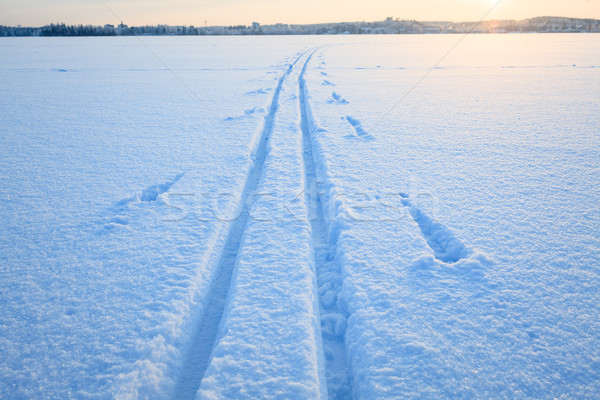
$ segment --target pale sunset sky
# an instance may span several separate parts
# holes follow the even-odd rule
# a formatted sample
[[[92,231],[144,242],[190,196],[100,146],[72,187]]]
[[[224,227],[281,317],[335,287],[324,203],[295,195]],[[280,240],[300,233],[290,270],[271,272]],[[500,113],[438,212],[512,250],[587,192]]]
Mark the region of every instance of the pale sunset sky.
[[[108,9],[112,10],[128,25],[154,25],[158,24],[203,26],[206,22],[210,25],[248,25],[254,21],[264,24],[281,23],[306,23],[381,20],[389,16],[402,19],[460,21],[477,21],[499,0],[309,0],[0,0],[0,25],[40,26],[53,22],[64,22],[68,24],[89,24],[102,25],[106,23],[116,24],[120,22]],[[497,7],[485,19],[522,19],[538,16],[562,16],[584,18],[600,18],[600,0],[501,0]]]

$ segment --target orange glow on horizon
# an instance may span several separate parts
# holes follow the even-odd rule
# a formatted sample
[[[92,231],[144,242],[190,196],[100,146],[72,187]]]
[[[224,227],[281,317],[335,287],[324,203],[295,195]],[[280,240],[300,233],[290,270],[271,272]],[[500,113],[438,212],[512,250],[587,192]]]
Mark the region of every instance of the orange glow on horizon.
[[[43,0],[21,0],[17,2],[9,0],[0,0],[0,25],[40,26],[53,22],[64,22],[70,24],[92,24],[119,23],[121,19],[129,25],[154,25],[159,24],[204,26],[205,22],[209,25],[248,25],[254,21],[264,24],[278,23],[307,24],[325,22],[379,21],[389,17],[427,21],[437,20],[458,22],[479,20],[496,4],[497,0],[388,0],[371,0],[366,6],[363,0],[175,0],[168,1],[116,0],[104,0],[108,8],[99,0],[80,0],[75,3],[68,0],[58,0],[50,3]],[[600,19],[600,0],[502,0],[485,19],[522,19],[539,16],[559,16]]]

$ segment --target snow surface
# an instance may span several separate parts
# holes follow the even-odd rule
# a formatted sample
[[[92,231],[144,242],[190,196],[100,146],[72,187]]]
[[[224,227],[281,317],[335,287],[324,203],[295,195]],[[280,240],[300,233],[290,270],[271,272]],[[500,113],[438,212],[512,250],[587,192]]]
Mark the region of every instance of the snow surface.
[[[52,38],[7,38],[0,41],[0,221],[0,398],[596,398],[600,390],[600,302],[598,286],[600,259],[600,97],[600,42],[597,35],[470,35],[440,62],[460,37],[432,35],[370,37]]]

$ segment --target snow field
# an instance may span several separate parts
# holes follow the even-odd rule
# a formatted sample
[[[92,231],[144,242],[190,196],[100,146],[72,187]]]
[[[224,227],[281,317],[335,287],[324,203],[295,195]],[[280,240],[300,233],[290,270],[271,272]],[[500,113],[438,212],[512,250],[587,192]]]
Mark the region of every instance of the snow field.
[[[151,47],[172,69],[167,68],[133,38],[82,40],[51,39],[2,41],[0,47],[5,54],[0,69],[2,86],[0,122],[0,218],[0,398],[376,398],[595,398],[600,389],[598,281],[600,204],[598,197],[600,102],[597,92],[599,46],[595,35],[492,35],[468,37],[442,64],[428,70],[455,41],[456,37],[421,35],[390,37],[190,38],[149,38]],[[429,70],[429,76],[390,112],[391,106]]]
[[[307,101],[307,120],[314,138],[313,143],[319,180],[325,189],[324,204],[329,237],[337,249],[335,263],[341,270],[342,296],[340,303],[346,305],[348,318],[345,336],[346,349],[352,373],[353,389],[351,395],[357,398],[385,398],[394,397],[401,393],[408,398],[422,394],[407,378],[412,375],[427,380],[428,394],[435,397],[460,394],[461,383],[445,381],[444,391],[436,391],[434,382],[446,376],[455,376],[444,369],[450,364],[463,362],[459,355],[441,356],[435,348],[439,339],[434,332],[425,332],[434,336],[429,344],[422,333],[411,333],[410,324],[417,324],[417,332],[425,326],[419,316],[411,314],[398,292],[398,286],[406,277],[406,267],[416,259],[433,268],[443,268],[445,261],[455,263],[462,258],[466,259],[451,268],[457,274],[476,278],[491,262],[466,248],[446,227],[434,221],[420,208],[412,203],[409,195],[401,191],[386,190],[362,192],[351,184],[343,184],[352,180],[344,176],[344,160],[330,158],[342,147],[339,140],[352,140],[354,149],[374,139],[369,133],[358,134],[356,127],[363,124],[351,117],[335,118],[345,111],[339,111],[340,102],[331,102],[319,93],[314,103],[320,113],[316,117]],[[366,195],[380,198],[387,196],[378,207],[356,203]],[[304,89],[310,93],[310,85]],[[320,72],[318,77],[327,76]],[[339,177],[345,178],[341,183]]]
[[[259,64],[246,64],[247,68],[229,69],[231,52],[219,53],[211,41],[201,45],[179,42],[178,50],[162,40],[150,44],[200,98],[196,97],[168,71],[156,66],[157,60],[134,38],[117,41],[56,40],[43,42],[26,41],[14,46],[6,42],[2,74],[7,85],[2,100],[2,174],[4,181],[0,211],[5,229],[0,236],[2,303],[0,397],[76,397],[81,398],[134,397],[164,398],[171,396],[178,382],[190,342],[202,318],[204,304],[230,230],[230,217],[240,210],[239,196],[254,164],[249,148],[257,146],[262,131],[264,110],[280,75],[287,69],[288,48],[271,41]],[[202,46],[214,56],[199,62]],[[202,101],[222,117],[222,121],[209,114]],[[243,45],[234,57],[239,60],[245,50]],[[56,97],[61,90],[70,96]],[[208,70],[197,69],[210,62]],[[263,112],[245,113],[252,108]]]
[[[298,60],[296,60],[278,80],[260,135],[256,135],[245,163],[236,162],[237,167],[244,166],[238,173],[246,171],[246,178],[236,180],[231,183],[244,186],[226,186],[224,181],[219,184],[221,193],[234,194],[231,201],[224,202],[225,208],[219,207],[218,213],[206,207],[212,205],[201,201],[193,207],[197,220],[215,222],[220,230],[212,236],[215,244],[207,254],[211,257],[200,264],[213,268],[207,271],[202,270],[202,277],[196,281],[202,287],[193,287],[190,293],[190,300],[179,317],[168,319],[171,329],[175,328],[175,334],[155,337],[152,342],[158,341],[157,348],[152,347],[147,351],[151,358],[139,360],[136,364],[134,370],[119,379],[118,398],[139,397],[157,398],[162,397],[193,398],[209,363],[212,350],[216,342],[217,331],[222,318],[241,241],[246,229],[247,220],[254,218],[254,208],[251,204],[257,184],[262,175],[269,139],[274,128],[276,114],[279,108],[282,86]],[[178,188],[181,193],[200,193],[202,188],[182,186]],[[250,113],[246,110],[244,118],[255,112],[253,108]],[[236,121],[238,118],[229,118],[228,121]],[[201,306],[200,312],[194,310]]]
[[[597,239],[590,238],[589,223],[597,219],[598,201],[591,199],[589,182],[598,180],[595,157],[598,148],[596,99],[583,83],[599,79],[593,68],[573,66],[594,64],[586,54],[598,54],[599,49],[584,38],[584,37],[469,38],[379,124],[380,118],[436,61],[430,47],[397,53],[397,43],[380,43],[380,50],[360,44],[329,48],[318,56],[307,75],[315,128],[315,152],[328,190],[332,233],[337,239],[337,255],[343,271],[343,297],[348,306],[347,353],[351,364],[354,394],[359,398],[487,398],[594,397],[598,387],[597,355],[590,345],[598,340],[597,329],[589,325],[597,311],[592,287],[597,286]],[[526,55],[519,53],[538,40],[548,46],[551,41],[565,42],[566,47],[537,47]],[[590,180],[574,178],[584,168]],[[503,65],[535,64],[509,70]],[[490,40],[499,42],[493,50],[486,47]],[[580,108],[574,115],[570,107],[571,101]],[[560,194],[569,186],[570,196]],[[450,38],[437,38],[436,45]]]

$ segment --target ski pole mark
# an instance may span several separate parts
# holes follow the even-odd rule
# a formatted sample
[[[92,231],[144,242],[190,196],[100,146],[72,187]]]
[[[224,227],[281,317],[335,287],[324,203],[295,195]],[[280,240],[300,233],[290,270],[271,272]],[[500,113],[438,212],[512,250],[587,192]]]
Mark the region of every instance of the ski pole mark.
[[[267,93],[272,90],[269,88],[270,89],[259,88],[261,89],[256,89],[248,92],[245,94],[250,95],[254,95],[267,94]]]
[[[130,203],[138,201],[145,202],[153,202],[157,200],[158,196],[166,192],[185,175],[185,172],[179,174],[172,179],[161,184],[155,185],[150,186],[140,192],[132,197],[123,199],[116,203],[116,207],[123,207]]]
[[[184,176],[185,172],[177,175],[172,179],[160,184],[150,186],[130,197],[124,198],[113,204],[96,223],[100,226],[99,234],[105,233],[129,224],[129,219],[126,211],[135,204],[148,203],[152,203],[156,202],[161,194],[168,192],[170,188]]]
[[[364,129],[362,125],[361,121],[350,116],[346,116],[345,118],[343,117],[341,118],[346,120],[354,129],[358,137],[362,138],[366,140],[374,140],[375,138]]]
[[[335,92],[333,92],[331,96],[331,99],[329,100],[328,101],[329,104],[336,104],[340,105],[345,104],[349,104],[349,102],[340,95]]]
[[[325,216],[324,205],[327,201],[326,194],[319,193],[319,187],[317,179],[317,167],[312,148],[312,136],[315,132],[314,123],[311,119],[310,107],[304,75],[308,65],[314,53],[308,58],[303,67],[299,79],[299,85],[301,116],[301,126],[307,202],[311,226],[319,300],[323,349],[325,358],[325,365],[329,399],[352,399],[352,383],[350,369],[347,359],[345,341],[345,335],[348,316],[341,297],[342,283],[342,277],[339,264],[335,259],[337,243],[330,241]]]
[[[252,109],[248,109],[244,110],[244,114],[239,116],[231,117],[233,116],[227,117],[226,116],[225,121],[232,121],[241,120],[250,117],[254,114],[258,112],[262,112],[266,111],[263,108],[259,107],[253,107]]]
[[[418,207],[413,205],[407,197],[402,200],[402,204],[407,207],[412,218],[416,222],[423,237],[433,252],[436,259],[445,263],[455,263],[470,256],[471,252],[450,230],[450,229],[439,222],[435,221]]]
[[[217,270],[217,277],[206,297],[205,310],[201,323],[193,337],[175,391],[175,399],[194,399],[210,361],[212,351],[216,341],[231,284],[231,280],[249,215],[248,203],[259,182],[268,151],[268,140],[273,130],[274,122],[278,107],[281,90],[284,82],[304,53],[301,53],[280,78],[274,92],[258,146],[254,153],[256,158],[246,181],[238,208],[240,212],[239,217],[232,224]]]

